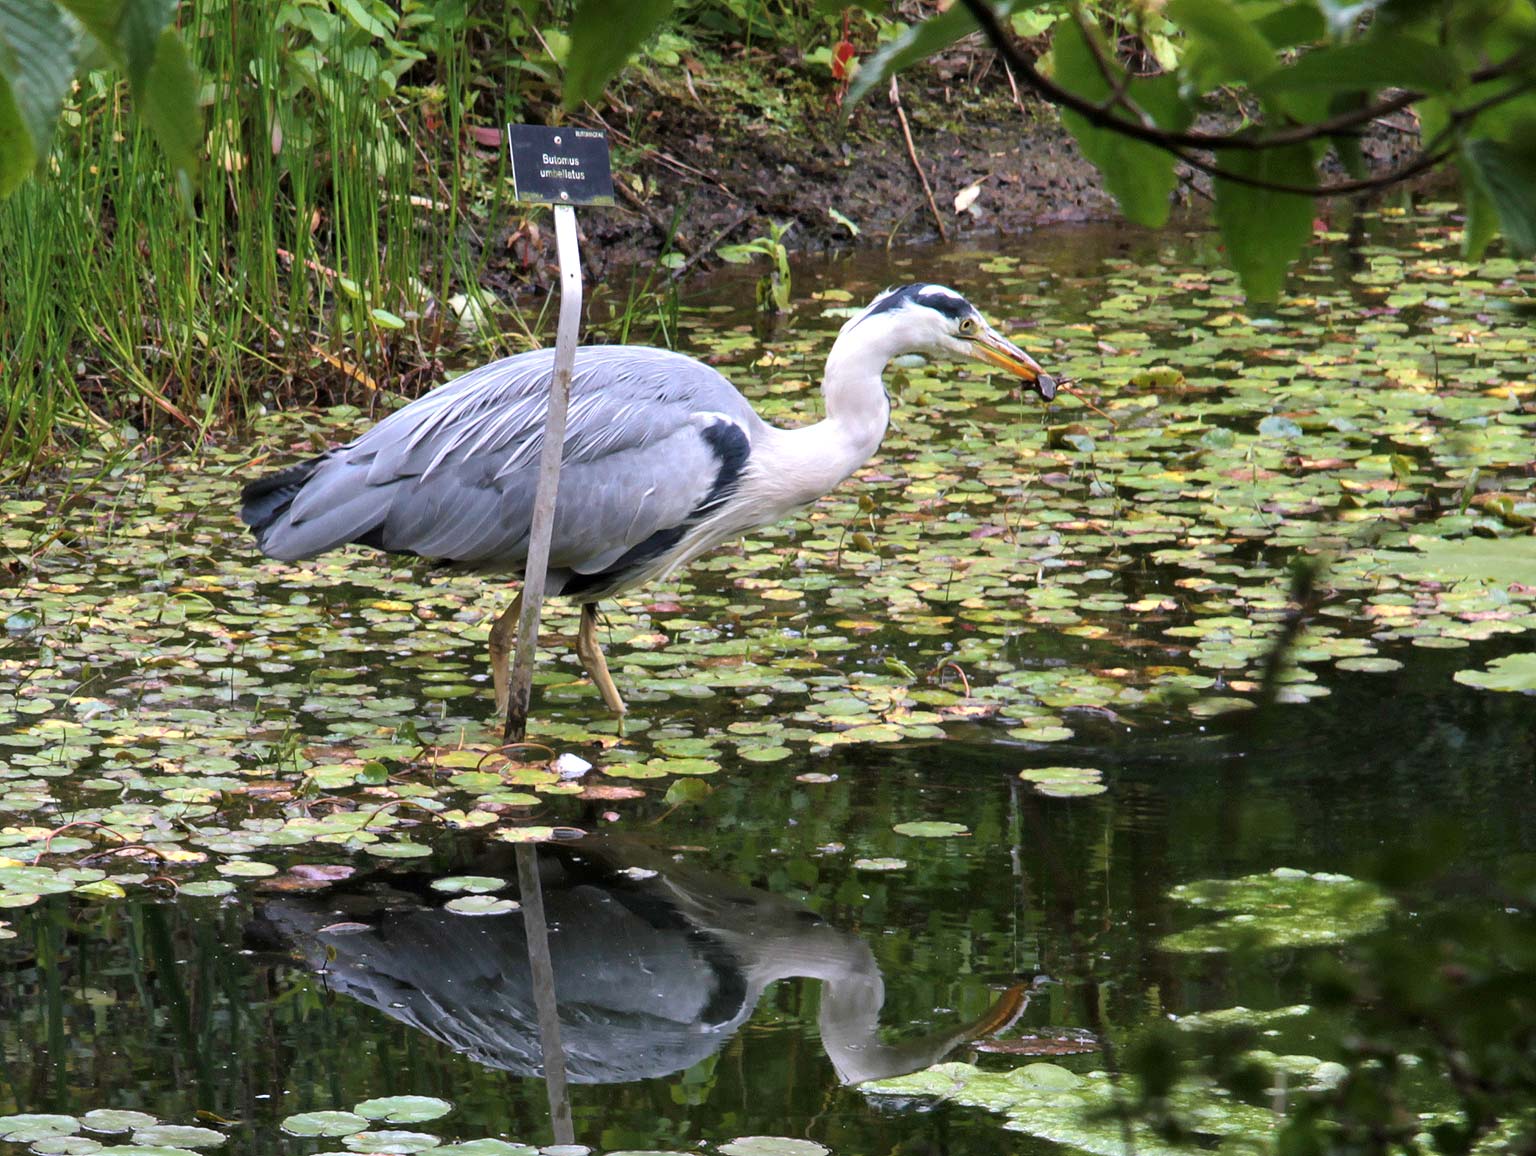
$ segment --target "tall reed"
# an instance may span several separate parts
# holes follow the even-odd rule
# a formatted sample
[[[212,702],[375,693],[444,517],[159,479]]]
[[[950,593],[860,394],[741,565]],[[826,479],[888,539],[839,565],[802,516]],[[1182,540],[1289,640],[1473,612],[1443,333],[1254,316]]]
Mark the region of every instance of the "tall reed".
[[[44,453],[121,423],[193,444],[254,409],[290,397],[360,397],[392,372],[431,363],[446,332],[435,302],[474,282],[484,258],[481,231],[466,226],[464,203],[474,199],[480,225],[507,209],[498,167],[460,146],[474,81],[463,36],[430,36],[433,58],[360,24],[329,3],[271,6],[228,0],[199,0],[183,6],[182,27],[202,75],[206,156],[187,199],[175,188],[149,132],[127,106],[126,84],[104,73],[89,76],[65,112],[48,170],[0,206],[0,479],[27,472]],[[387,4],[362,4],[387,31],[397,18]],[[427,82],[416,97],[400,80],[418,74]]]

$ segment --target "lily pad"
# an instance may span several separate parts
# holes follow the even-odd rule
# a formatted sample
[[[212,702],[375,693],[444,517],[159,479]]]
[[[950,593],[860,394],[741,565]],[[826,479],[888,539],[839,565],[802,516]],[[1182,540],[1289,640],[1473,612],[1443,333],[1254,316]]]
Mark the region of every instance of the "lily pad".
[[[1032,783],[1037,793],[1045,796],[1062,798],[1102,794],[1108,788],[1101,782],[1101,772],[1094,768],[1071,766],[1047,766],[1027,768],[1019,772],[1019,778]]]
[[[371,1120],[395,1123],[417,1123],[438,1118],[447,1114],[453,1109],[450,1102],[434,1097],[414,1095],[403,1095],[366,1100],[353,1106],[354,1112]]]
[[[153,1124],[135,1130],[132,1137],[133,1144],[147,1146],[164,1146],[194,1149],[216,1147],[225,1144],[228,1138],[224,1133],[200,1127],[166,1124]]]
[[[1229,913],[1224,918],[1163,938],[1163,949],[1178,952],[1210,952],[1335,944],[1380,927],[1393,907],[1393,901],[1373,885],[1343,876],[1278,869],[1270,873],[1229,880],[1206,880],[1177,886],[1168,893],[1176,900],[1203,909]]]
[[[345,1137],[344,1142],[348,1148],[358,1152],[388,1156],[402,1156],[437,1149],[441,1144],[441,1138],[431,1134],[401,1130],[378,1130],[361,1132]]]
[[[802,1139],[774,1136],[747,1136],[737,1138],[720,1145],[718,1150],[725,1156],[828,1156],[830,1149],[815,1142]]]
[[[484,894],[501,890],[509,886],[508,881],[497,877],[485,876],[449,876],[435,879],[431,882],[432,889],[450,893]]]
[[[125,1133],[155,1125],[160,1121],[154,1116],[140,1111],[108,1109],[94,1109],[84,1114],[80,1119],[84,1127],[89,1131],[107,1134]]]
[[[347,1135],[367,1129],[369,1122],[366,1118],[353,1112],[326,1110],[289,1115],[279,1125],[283,1131],[294,1136],[321,1137],[335,1137]]]
[[[0,1117],[0,1139],[16,1143],[28,1143],[47,1138],[74,1135],[81,1130],[81,1122],[72,1116],[49,1114],[20,1114]]]
[[[1510,692],[1536,692],[1536,653],[1525,653],[1495,660],[1484,670],[1459,670],[1452,675],[1457,682],[1487,690]]]
[[[969,835],[969,829],[963,824],[947,821],[915,821],[896,824],[892,829],[895,833],[911,837],[926,838],[950,838]]]

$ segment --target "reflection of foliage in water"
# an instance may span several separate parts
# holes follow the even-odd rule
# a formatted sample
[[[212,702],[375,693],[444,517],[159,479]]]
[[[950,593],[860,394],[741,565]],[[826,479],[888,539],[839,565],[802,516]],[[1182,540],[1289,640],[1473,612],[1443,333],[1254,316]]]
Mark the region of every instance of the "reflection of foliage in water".
[[[505,592],[480,578],[415,573],[360,550],[294,566],[259,561],[232,519],[235,484],[255,454],[289,457],[356,429],[366,418],[356,410],[264,416],[254,450],[209,447],[205,460],[146,470],[126,457],[98,463],[103,480],[62,507],[51,490],[3,496],[0,546],[17,554],[16,581],[0,590],[10,697],[0,697],[2,868],[54,869],[72,855],[101,852],[109,879],[9,874],[2,903],[19,906],[48,888],[129,886],[164,875],[212,893],[264,869],[250,864],[288,848],[409,856],[425,853],[414,824],[495,829],[571,793],[613,798],[683,775],[713,781],[815,750],[934,741],[961,731],[1038,746],[1069,741],[1102,719],[1197,721],[1256,701],[1274,625],[1286,612],[1286,561],[1297,552],[1331,557],[1322,604],[1281,673],[1282,703],[1328,695],[1322,670],[1391,671],[1417,648],[1467,648],[1536,626],[1536,586],[1505,570],[1448,579],[1442,553],[1521,547],[1521,519],[1531,518],[1529,333],[1501,322],[1529,291],[1529,271],[1502,258],[1470,266],[1449,255],[1455,228],[1433,214],[1418,223],[1427,251],[1367,247],[1354,271],[1320,253],[1273,319],[1251,323],[1228,274],[1166,245],[1066,273],[1006,255],[965,253],[924,255],[927,274],[958,280],[996,315],[1035,323],[1025,345],[1100,394],[1117,426],[1064,404],[1047,414],[999,382],[950,369],[892,371],[895,425],[861,486],[848,486],[798,521],[763,529],[611,612],[606,642],[634,711],[622,739],[577,674],[557,612],[538,676],[542,717],[534,736],[554,748],[581,747],[598,769],[582,782],[490,754],[482,655],[486,628]],[[741,380],[769,419],[799,422],[815,410],[814,375],[852,289],[811,284],[796,334],[761,342],[727,305],[683,312],[685,344]],[[1108,782],[1079,776],[1079,795]]]
[[[1369,884],[1288,873],[1186,885],[1175,892],[1225,911],[1273,905],[1281,910],[1256,927],[1226,920],[1164,940],[1173,950],[1259,952],[1357,939],[1345,955],[1314,951],[1308,961],[1315,1004],[1260,1010],[1233,1008],[1184,1017],[1175,1024],[1151,1020],[1125,1040],[1123,1073],[1093,1072],[1086,1080],[1041,1063],[998,1074],[955,1063],[868,1086],[881,1094],[937,1096],[1005,1114],[1005,1126],[1093,1152],[1159,1152],[1224,1138],[1258,1150],[1305,1156],[1339,1153],[1529,1151],[1536,1137],[1536,880],[1528,865],[1504,882],[1480,884],[1478,896],[1453,906],[1428,899],[1411,910],[1395,906]],[[1278,1055],[1257,1045],[1287,1021],[1308,1026],[1317,1056]],[[1386,869],[1401,882],[1423,885],[1447,848],[1395,854]]]
[[[1233,880],[1203,880],[1174,887],[1172,897],[1197,908],[1229,913],[1226,917],[1164,938],[1160,946],[1171,951],[1208,952],[1338,943],[1379,927],[1393,903],[1374,886],[1341,876],[1283,869]]]

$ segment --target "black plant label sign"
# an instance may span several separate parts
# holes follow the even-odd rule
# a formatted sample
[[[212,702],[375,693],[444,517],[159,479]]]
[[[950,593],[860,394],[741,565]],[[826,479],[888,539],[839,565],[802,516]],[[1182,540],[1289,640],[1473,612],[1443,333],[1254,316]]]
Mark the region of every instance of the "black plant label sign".
[[[520,202],[575,205],[612,204],[614,200],[608,141],[605,132],[585,128],[508,125],[507,130],[515,194]]]

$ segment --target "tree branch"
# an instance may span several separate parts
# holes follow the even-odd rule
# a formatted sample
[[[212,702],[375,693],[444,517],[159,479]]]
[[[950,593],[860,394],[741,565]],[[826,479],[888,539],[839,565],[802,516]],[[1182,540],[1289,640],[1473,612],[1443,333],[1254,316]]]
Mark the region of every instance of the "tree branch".
[[[1111,84],[1111,100],[1102,105],[1077,95],[1040,73],[1022,54],[986,0],[961,0],[993,47],[1003,56],[1008,68],[1048,102],[1084,117],[1091,125],[1162,149],[1190,166],[1217,179],[1264,190],[1313,197],[1349,195],[1379,190],[1407,180],[1445,161],[1454,150],[1448,142],[1454,131],[1483,111],[1532,89],[1531,82],[1521,82],[1470,107],[1452,112],[1449,126],[1407,163],[1379,176],[1314,186],[1272,182],[1229,171],[1191,151],[1264,151],[1342,135],[1425,99],[1426,93],[1408,90],[1374,104],[1321,121],[1290,126],[1262,135],[1230,133],[1172,132],[1158,128],[1119,85]],[[1503,62],[1475,71],[1469,78],[1472,83],[1482,83],[1515,73],[1524,65],[1518,53]],[[1083,32],[1102,72],[1109,68],[1087,28]],[[1141,117],[1134,121],[1115,114],[1116,106]]]

